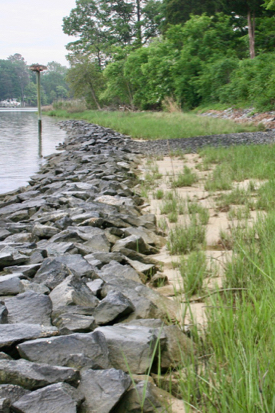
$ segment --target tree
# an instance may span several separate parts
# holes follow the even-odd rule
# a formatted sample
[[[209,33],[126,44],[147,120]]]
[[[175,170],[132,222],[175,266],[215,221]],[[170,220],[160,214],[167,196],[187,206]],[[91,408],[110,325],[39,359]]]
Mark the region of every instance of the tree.
[[[14,68],[16,75],[18,87],[20,91],[20,96],[21,102],[24,102],[25,90],[26,86],[29,84],[30,80],[30,74],[26,63],[24,59],[21,54],[17,53],[16,54],[9,56],[7,60],[11,62]]]
[[[224,6],[224,11],[230,13],[234,12],[237,15],[241,16],[246,17],[247,21],[249,41],[249,50],[250,58],[254,59],[255,55],[255,37],[256,17],[260,17],[264,15],[265,11],[264,7],[265,0],[227,0]]]
[[[164,4],[165,26],[167,30],[168,25],[183,24],[190,19],[191,14],[196,15],[200,15],[204,13],[211,16],[218,12],[223,11],[223,7],[222,0],[207,0],[202,2],[201,0],[164,0]]]
[[[104,81],[103,75],[96,61],[91,61],[88,57],[84,56],[78,56],[78,60],[75,60],[74,64],[68,71],[66,78],[75,97],[85,97],[87,104],[100,110],[101,108],[99,100],[99,96],[103,89]]]
[[[43,72],[41,78],[41,85],[43,88],[47,97],[48,103],[52,103],[57,97],[63,97],[67,96],[68,91],[70,87],[66,81],[66,76],[68,69],[66,66],[62,66],[59,62],[52,61],[47,64],[47,71]],[[59,90],[58,92],[58,88],[63,88]],[[62,89],[62,94],[60,91]]]
[[[113,45],[123,47],[131,45],[140,47],[144,43],[151,37],[157,34],[159,20],[156,16],[161,13],[161,1],[145,0],[137,0],[133,1],[119,0],[76,0],[76,7],[71,12],[69,16],[63,19],[63,32],[71,36],[79,36],[79,39],[67,45],[67,49],[71,52],[76,54],[93,55],[97,57],[99,67],[102,68],[106,60],[106,57],[110,56]]]

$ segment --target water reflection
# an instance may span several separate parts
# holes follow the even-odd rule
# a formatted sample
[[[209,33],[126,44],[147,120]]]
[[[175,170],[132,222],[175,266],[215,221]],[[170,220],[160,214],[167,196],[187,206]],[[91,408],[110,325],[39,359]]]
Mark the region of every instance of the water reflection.
[[[39,136],[37,114],[33,112],[4,111],[0,113],[0,193],[8,192],[28,183],[29,177],[37,172],[44,161],[44,157],[54,152],[57,144],[63,142],[67,134],[56,125],[56,119],[45,116],[42,117],[43,129]]]

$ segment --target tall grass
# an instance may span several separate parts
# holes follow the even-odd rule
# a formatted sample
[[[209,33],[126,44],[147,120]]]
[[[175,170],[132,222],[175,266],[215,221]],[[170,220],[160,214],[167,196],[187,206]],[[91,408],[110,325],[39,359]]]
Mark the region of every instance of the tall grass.
[[[106,127],[108,127],[134,138],[145,139],[164,139],[185,138],[197,136],[230,133],[234,133],[246,131],[254,131],[259,129],[254,126],[237,124],[229,120],[209,118],[188,113],[147,112],[121,112],[95,111],[89,110],[79,113],[68,113],[63,110],[48,111],[48,115],[67,118],[80,119]]]

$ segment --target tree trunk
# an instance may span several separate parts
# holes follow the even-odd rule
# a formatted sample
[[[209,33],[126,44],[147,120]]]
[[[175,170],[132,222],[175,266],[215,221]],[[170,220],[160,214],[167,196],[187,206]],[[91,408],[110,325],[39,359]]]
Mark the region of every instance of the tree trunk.
[[[253,59],[255,56],[255,14],[254,12],[251,16],[251,13],[249,9],[247,17],[248,25],[249,43],[250,58]]]
[[[136,0],[136,5],[137,23],[137,40],[140,47],[142,44],[142,40],[141,23],[141,7],[140,0]]]
[[[92,83],[89,80],[89,84],[90,86],[93,99],[96,105],[98,110],[101,110],[101,107],[96,97]]]

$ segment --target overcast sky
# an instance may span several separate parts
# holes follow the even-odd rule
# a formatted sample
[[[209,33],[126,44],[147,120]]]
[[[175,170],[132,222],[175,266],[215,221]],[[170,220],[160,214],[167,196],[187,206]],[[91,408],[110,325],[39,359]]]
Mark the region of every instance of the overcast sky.
[[[75,0],[0,0],[0,59],[4,59],[16,53],[20,53],[25,59],[28,64],[37,63],[45,65],[51,61],[56,61],[64,65],[68,66],[65,56],[67,53],[65,45],[76,38],[64,34],[62,30],[62,18],[68,16],[76,4]]]

